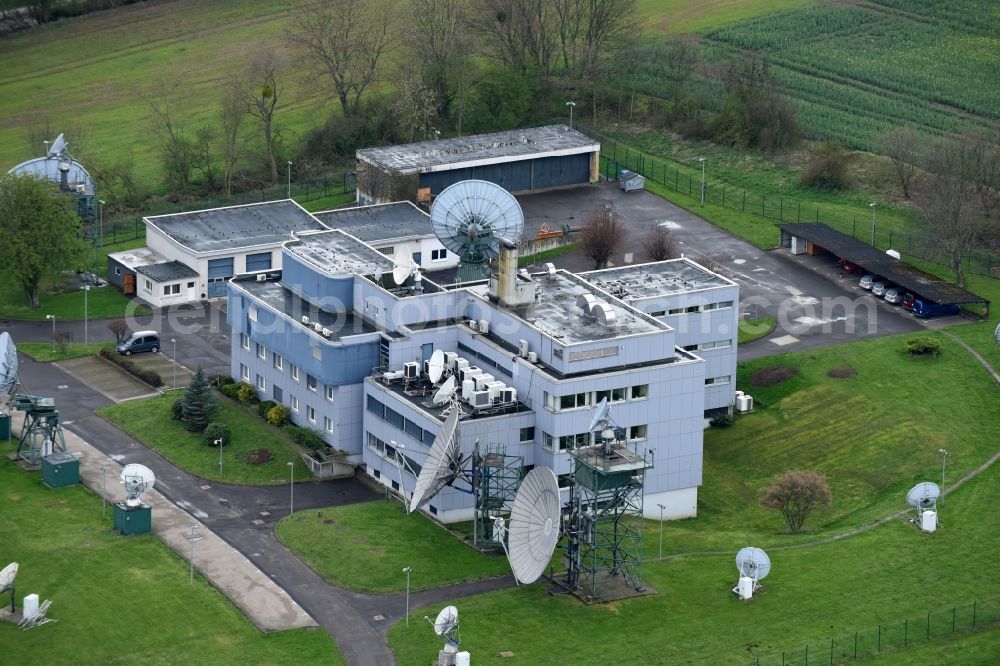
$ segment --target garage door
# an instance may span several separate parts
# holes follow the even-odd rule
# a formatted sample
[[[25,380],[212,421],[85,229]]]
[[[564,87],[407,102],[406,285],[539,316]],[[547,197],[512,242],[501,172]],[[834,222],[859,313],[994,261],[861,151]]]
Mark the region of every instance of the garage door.
[[[270,252],[265,252],[267,253],[250,254],[246,256],[246,272],[252,272],[270,270],[272,266],[272,256]]]
[[[208,298],[224,297],[226,294],[226,283],[233,275],[233,257],[228,258],[209,260],[208,265]]]

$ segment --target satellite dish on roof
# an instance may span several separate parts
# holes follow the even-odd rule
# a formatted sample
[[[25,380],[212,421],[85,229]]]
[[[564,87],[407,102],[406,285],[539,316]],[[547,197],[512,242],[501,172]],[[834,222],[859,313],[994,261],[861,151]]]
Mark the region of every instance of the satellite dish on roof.
[[[439,349],[435,349],[428,362],[428,375],[430,380],[434,385],[440,382],[445,369],[445,360],[443,351]]]
[[[932,482],[922,482],[913,487],[907,494],[906,500],[909,506],[918,509],[926,509],[934,507],[941,493],[939,486]]]
[[[392,273],[394,283],[398,286],[402,286],[413,272],[413,268],[412,264],[409,265],[396,263],[394,266]]]
[[[435,439],[418,476],[410,501],[410,513],[414,512],[435,496],[442,488],[455,479],[457,472],[456,468],[459,462],[460,452],[458,434],[458,421],[460,410],[455,409],[449,414]]]
[[[518,202],[508,191],[492,182],[480,180],[467,180],[457,182],[443,190],[435,199],[431,208],[431,222],[435,235],[445,247],[458,255],[461,263],[459,282],[481,278],[485,273],[487,262],[499,256],[501,239],[515,243],[522,231],[524,222],[523,213]]]
[[[537,580],[548,565],[558,541],[561,512],[561,501],[557,478],[553,471],[546,467],[536,467],[527,474],[519,486],[511,511],[508,530],[508,556],[514,575],[520,583],[529,584]]]
[[[140,506],[141,503],[140,498],[143,492],[152,489],[155,483],[155,475],[150,469],[140,464],[128,464],[123,469],[120,476],[120,482],[124,487],[126,498],[126,505],[132,507]]]
[[[610,412],[610,406],[606,397],[601,399],[601,400],[596,407],[589,426],[588,431],[593,431],[599,427],[609,416]]]
[[[18,572],[19,566],[18,562],[12,562],[5,567],[0,573],[0,592],[4,591],[11,588]]]
[[[741,576],[748,577],[758,581],[766,577],[769,573],[771,566],[770,560],[766,553],[762,549],[754,547],[746,547],[739,550],[736,557],[736,564]]]
[[[456,382],[454,376],[449,376],[434,395],[432,399],[433,404],[440,405],[447,403],[453,396],[456,390]]]
[[[56,139],[49,147],[48,152],[48,157],[58,157],[67,149],[67,143],[63,133],[60,133]]]
[[[16,346],[8,332],[2,332],[0,335],[0,397],[10,394],[14,386],[17,382],[18,368],[18,362]]]

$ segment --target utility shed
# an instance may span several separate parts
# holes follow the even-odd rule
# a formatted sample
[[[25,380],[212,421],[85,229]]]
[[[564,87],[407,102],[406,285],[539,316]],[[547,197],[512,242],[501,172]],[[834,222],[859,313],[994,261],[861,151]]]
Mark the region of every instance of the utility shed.
[[[540,127],[401,145],[358,150],[356,154],[357,164],[357,199],[359,204],[383,203],[400,199],[417,200],[418,190],[428,190],[431,198],[458,181],[476,179],[493,182],[514,193],[523,193],[558,187],[574,186],[594,182],[598,180],[600,144],[593,139],[564,125],[551,125]]]

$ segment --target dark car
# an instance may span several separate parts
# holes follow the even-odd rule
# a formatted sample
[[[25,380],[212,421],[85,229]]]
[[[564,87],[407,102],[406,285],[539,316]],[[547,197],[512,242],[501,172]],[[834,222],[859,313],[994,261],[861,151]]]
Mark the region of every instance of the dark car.
[[[842,271],[848,273],[857,273],[861,272],[862,268],[858,265],[845,259],[841,259],[840,264]]]
[[[901,306],[907,310],[913,310],[915,304],[916,296],[910,292],[906,292],[903,296],[901,303]]]
[[[132,333],[124,340],[115,347],[120,354],[128,356],[134,353],[145,352],[157,352],[160,348],[160,341],[157,332],[149,330]]]
[[[958,304],[942,305],[936,304],[918,297],[915,301],[912,313],[915,316],[925,318],[942,316],[955,315],[959,313],[961,309]]]

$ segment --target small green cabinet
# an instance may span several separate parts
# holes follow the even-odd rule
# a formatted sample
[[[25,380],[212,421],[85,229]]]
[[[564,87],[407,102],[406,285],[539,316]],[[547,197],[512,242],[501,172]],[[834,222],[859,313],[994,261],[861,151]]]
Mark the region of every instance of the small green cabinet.
[[[114,504],[114,528],[119,531],[124,535],[144,534],[151,532],[151,506],[144,504],[134,507],[127,506],[124,502],[119,502]]]
[[[42,461],[41,470],[43,483],[51,488],[58,488],[76,485],[80,482],[79,471],[80,461],[73,455],[67,452],[56,452],[44,457]]]

